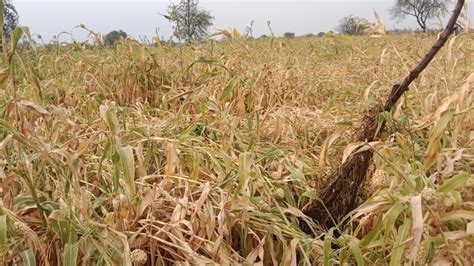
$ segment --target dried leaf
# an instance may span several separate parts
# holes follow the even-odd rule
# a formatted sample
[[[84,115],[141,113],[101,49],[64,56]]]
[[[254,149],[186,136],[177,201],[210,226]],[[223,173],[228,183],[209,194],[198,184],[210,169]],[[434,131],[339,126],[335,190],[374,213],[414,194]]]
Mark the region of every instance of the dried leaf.
[[[13,138],[13,135],[11,134],[7,135],[0,143],[0,151],[4,149],[5,149],[6,146],[10,143]]]
[[[43,107],[35,103],[26,100],[22,100],[16,103],[20,107],[25,108],[29,108],[33,110],[42,115],[50,115],[50,113]]]
[[[410,264],[416,261],[416,258],[420,244],[422,235],[423,234],[424,224],[422,208],[422,201],[421,194],[417,196],[411,197],[410,202],[412,210],[413,228],[413,235],[412,250],[410,260]]]
[[[338,131],[334,133],[328,138],[327,138],[323,144],[320,154],[319,162],[319,166],[322,168],[326,165],[331,165],[329,159],[329,150],[332,145],[336,139],[340,137],[342,133],[341,131]]]

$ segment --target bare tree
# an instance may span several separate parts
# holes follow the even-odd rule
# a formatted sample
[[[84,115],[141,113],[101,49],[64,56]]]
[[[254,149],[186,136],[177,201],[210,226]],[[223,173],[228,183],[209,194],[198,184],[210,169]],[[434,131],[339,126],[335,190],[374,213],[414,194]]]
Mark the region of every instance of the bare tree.
[[[352,15],[348,15],[340,20],[338,25],[336,29],[339,33],[343,34],[352,35],[356,35],[360,34],[360,30],[359,26],[364,20],[358,17]]]
[[[444,15],[448,4],[449,0],[396,0],[395,6],[390,10],[393,18],[402,19],[406,18],[406,16],[410,16],[414,17],[422,30],[425,31],[427,30],[427,20],[435,16],[439,13],[440,15]]]
[[[179,4],[173,4],[169,7],[167,15],[164,15],[164,17],[174,24],[174,34],[177,38],[181,40],[185,40],[189,43],[193,41],[198,41],[202,39],[207,33],[208,28],[212,26],[214,17],[210,15],[210,12],[205,10],[199,9],[198,5],[198,1],[190,0],[181,0]]]

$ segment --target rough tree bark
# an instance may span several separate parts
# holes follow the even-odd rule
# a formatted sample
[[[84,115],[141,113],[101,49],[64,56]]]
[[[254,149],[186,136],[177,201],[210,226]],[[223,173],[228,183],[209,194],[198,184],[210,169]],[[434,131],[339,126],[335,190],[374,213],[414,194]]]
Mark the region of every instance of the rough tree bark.
[[[353,154],[333,173],[329,177],[329,183],[322,191],[319,198],[309,203],[303,208],[303,212],[315,221],[318,225],[328,228],[335,226],[351,211],[356,207],[356,198],[361,185],[365,181],[368,169],[371,163],[373,155],[373,151],[369,150],[362,152]],[[369,142],[377,140],[377,117],[381,112],[390,111],[401,97],[409,88],[409,86],[429,64],[453,32],[456,23],[464,4],[465,0],[457,0],[455,8],[446,27],[431,49],[420,62],[405,78],[402,82],[394,85],[385,103],[377,106],[370,111],[365,117],[362,124],[356,131],[356,141],[365,141]],[[301,222],[302,229],[308,233],[312,233],[306,222]],[[383,131],[385,127],[382,125],[378,133]]]

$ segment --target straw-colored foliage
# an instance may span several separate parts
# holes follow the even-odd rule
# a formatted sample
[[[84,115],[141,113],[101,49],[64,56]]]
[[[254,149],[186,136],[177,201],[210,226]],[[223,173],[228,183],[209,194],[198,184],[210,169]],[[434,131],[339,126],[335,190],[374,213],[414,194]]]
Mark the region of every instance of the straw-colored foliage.
[[[366,110],[385,97],[391,86],[422,57],[436,37],[432,35],[367,37],[328,36],[318,38],[239,40],[186,47],[146,47],[134,42],[123,41],[113,48],[90,48],[78,45],[24,48],[2,58],[0,105],[0,259],[2,264],[15,261],[27,265],[164,265],[176,262],[183,264],[310,265],[354,263],[379,265],[407,263],[411,261],[471,264],[474,252],[474,110],[473,105],[474,67],[474,39],[469,35],[454,37],[415,83],[400,105],[390,114],[385,115],[391,133],[371,145],[348,143],[350,129],[356,126]],[[361,198],[361,206],[355,212],[342,235],[335,235],[332,230],[314,238],[303,233],[298,226],[302,206],[315,197],[329,174],[351,151],[375,149],[374,174]]]
[[[362,35],[368,35],[374,37],[379,37],[386,34],[385,26],[382,22],[379,15],[376,10],[373,10],[375,19],[376,20],[372,21],[364,20],[360,22],[358,26],[360,28],[358,29]]]

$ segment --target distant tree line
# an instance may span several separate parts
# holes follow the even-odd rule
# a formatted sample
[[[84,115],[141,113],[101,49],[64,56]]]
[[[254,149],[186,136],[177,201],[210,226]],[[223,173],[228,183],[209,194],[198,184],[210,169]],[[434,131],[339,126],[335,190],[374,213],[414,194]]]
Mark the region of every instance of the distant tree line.
[[[167,13],[162,16],[173,24],[173,34],[178,40],[178,42],[184,41],[186,43],[199,42],[205,40],[209,29],[213,24],[214,18],[209,11],[199,8],[199,0],[180,0],[177,4],[173,3],[168,7]],[[388,30],[387,33],[398,34],[425,31],[429,31],[428,26],[428,20],[437,17],[441,17],[446,16],[450,0],[394,0],[394,5],[390,10],[392,18],[400,21],[409,17],[413,18],[417,23],[421,30],[399,29]],[[354,35],[362,35],[367,28],[368,21],[353,15],[349,15],[342,18],[336,28],[336,30],[339,34]],[[12,32],[18,24],[19,17],[17,12],[10,0],[0,0],[3,7],[3,27],[0,36],[8,40]],[[106,46],[114,46],[119,40],[128,38],[128,33],[121,30],[114,30],[105,35],[103,42]],[[245,38],[253,39],[253,20],[249,27],[246,28]],[[291,39],[297,37],[294,32],[284,32],[282,38]],[[301,37],[321,37],[325,35],[324,31],[317,34],[309,33]],[[458,23],[458,30],[462,30],[465,25]],[[271,36],[275,36],[268,21],[268,27],[271,32]],[[268,38],[268,35],[262,35],[258,39]],[[163,43],[163,41],[158,40],[158,43]],[[175,45],[177,44],[170,40]]]
[[[429,19],[432,19],[436,17],[443,18],[448,12],[448,6],[451,1],[449,0],[395,0],[395,4],[390,10],[393,19],[401,21],[409,17],[413,18],[417,23],[419,27],[419,30],[404,29],[397,29],[386,31],[390,33],[398,34],[402,33],[425,32],[429,32],[428,23]],[[364,33],[364,25],[368,21],[353,15],[348,15],[340,20],[336,29],[340,34],[353,35],[359,35]],[[458,22],[456,28],[457,32],[464,30],[464,25]],[[472,28],[468,31],[472,32]]]

